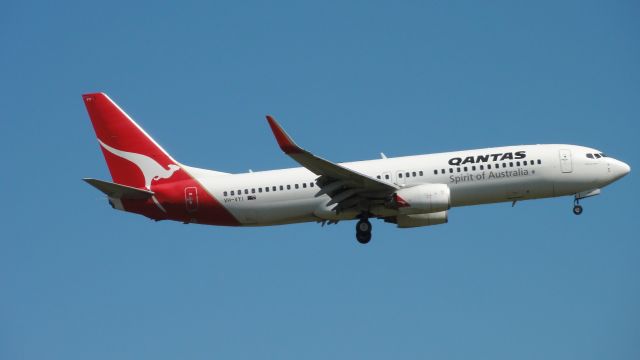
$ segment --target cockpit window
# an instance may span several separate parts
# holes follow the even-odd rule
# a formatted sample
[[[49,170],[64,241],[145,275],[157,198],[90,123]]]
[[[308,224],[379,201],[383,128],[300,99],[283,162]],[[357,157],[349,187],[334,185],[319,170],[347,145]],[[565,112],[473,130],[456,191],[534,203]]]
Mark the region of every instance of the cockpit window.
[[[601,155],[599,154],[594,154],[594,155],[597,159],[601,158]]]
[[[599,154],[603,157],[607,157],[607,155],[603,153],[601,153]]]
[[[587,156],[585,157],[592,159],[594,158],[593,154],[589,153],[585,155]]]

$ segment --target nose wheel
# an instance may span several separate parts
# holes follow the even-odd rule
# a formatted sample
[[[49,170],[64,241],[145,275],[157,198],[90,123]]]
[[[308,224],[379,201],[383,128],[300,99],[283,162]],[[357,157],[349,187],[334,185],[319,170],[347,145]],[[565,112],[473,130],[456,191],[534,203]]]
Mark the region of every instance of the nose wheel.
[[[356,238],[359,243],[363,244],[367,244],[371,240],[372,234],[371,235],[372,226],[370,222],[369,222],[367,218],[363,218],[358,221],[356,228]]]
[[[580,200],[576,199],[574,201],[573,213],[576,215],[581,215],[583,211],[583,208],[580,204],[579,206],[579,201]]]

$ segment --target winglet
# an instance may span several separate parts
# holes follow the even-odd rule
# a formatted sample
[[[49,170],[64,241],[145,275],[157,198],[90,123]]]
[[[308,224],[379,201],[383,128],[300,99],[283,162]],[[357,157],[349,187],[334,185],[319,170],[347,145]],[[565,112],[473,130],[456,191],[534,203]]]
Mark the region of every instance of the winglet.
[[[282,128],[272,116],[268,115],[267,114],[266,118],[279,146],[285,154],[291,154],[302,153],[305,151],[300,148]]]

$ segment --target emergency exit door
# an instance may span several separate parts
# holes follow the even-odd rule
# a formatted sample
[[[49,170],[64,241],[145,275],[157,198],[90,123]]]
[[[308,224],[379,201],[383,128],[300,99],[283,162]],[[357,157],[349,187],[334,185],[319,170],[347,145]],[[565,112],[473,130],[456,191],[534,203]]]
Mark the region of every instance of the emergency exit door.
[[[571,173],[572,171],[572,166],[571,151],[567,149],[561,149],[560,151],[559,149],[560,164],[561,172],[564,173]]]

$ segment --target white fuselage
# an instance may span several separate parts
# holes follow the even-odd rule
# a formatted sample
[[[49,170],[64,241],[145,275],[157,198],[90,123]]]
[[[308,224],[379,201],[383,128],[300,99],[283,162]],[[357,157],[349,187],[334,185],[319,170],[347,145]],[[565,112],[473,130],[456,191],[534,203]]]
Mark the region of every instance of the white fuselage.
[[[522,145],[472,150],[341,163],[344,167],[401,187],[409,187],[422,184],[446,184],[450,187],[451,207],[572,195],[601,188],[627,174],[630,168],[621,161],[608,157],[587,158],[587,154],[600,154],[598,150],[574,145]],[[353,219],[357,214],[352,213],[334,214],[327,205],[331,199],[328,195],[316,196],[320,189],[314,182],[319,177],[304,167],[228,175],[187,166],[189,171],[243,225],[250,226],[272,225],[311,221]],[[394,216],[393,210],[381,208],[370,210],[374,216]],[[527,155],[521,158],[503,159],[501,154],[523,152]]]

